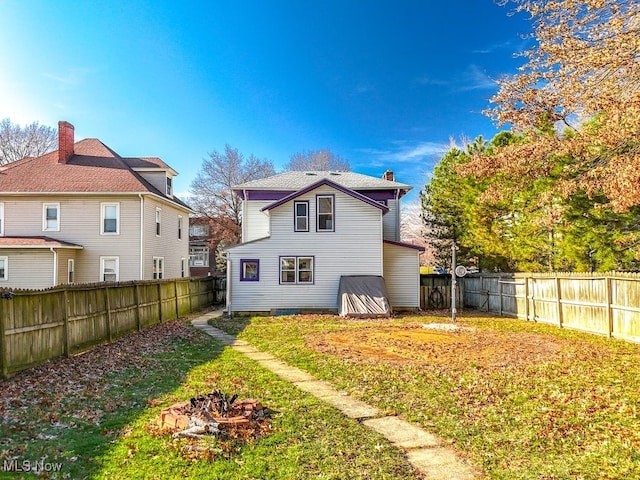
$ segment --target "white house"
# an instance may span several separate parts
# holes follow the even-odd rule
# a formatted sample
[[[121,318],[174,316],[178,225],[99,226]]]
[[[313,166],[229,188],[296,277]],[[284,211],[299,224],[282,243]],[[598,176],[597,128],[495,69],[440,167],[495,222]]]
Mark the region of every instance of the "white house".
[[[387,171],[381,179],[351,172],[293,171],[235,186],[234,191],[242,200],[242,242],[227,249],[227,312],[338,311],[338,290],[341,276],[363,275],[380,276],[385,280],[389,302],[394,309],[418,309],[420,305],[419,292],[419,254],[425,248],[400,242],[400,200],[412,187],[395,181],[392,172]]]
[[[0,288],[41,289],[64,283],[139,280],[188,276],[189,237],[188,232],[190,208],[173,195],[172,182],[177,172],[157,157],[122,157],[97,139],[91,138],[75,142],[73,124],[59,121],[59,149],[40,157],[23,159],[0,167]]]

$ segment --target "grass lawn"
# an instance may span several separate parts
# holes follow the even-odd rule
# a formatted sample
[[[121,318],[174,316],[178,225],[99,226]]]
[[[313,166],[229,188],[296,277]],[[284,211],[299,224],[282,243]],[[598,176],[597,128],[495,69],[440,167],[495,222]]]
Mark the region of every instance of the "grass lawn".
[[[456,325],[464,327],[457,331],[422,329],[423,324],[446,323],[448,318],[431,316],[406,316],[388,320],[346,320],[335,316],[299,315],[286,317],[246,317],[212,320],[212,324],[250,342],[255,346],[315,375],[390,414],[396,413],[438,435],[477,465],[492,479],[623,479],[640,478],[640,345],[521,320],[476,316],[460,316]]]
[[[233,350],[226,348],[184,321],[173,321],[127,336],[110,345],[100,346],[82,355],[59,359],[0,382],[0,478],[143,479],[205,478],[210,479],[407,479],[418,478],[403,455],[380,436],[313,397],[302,392]],[[214,438],[196,444],[158,432],[157,422],[161,408],[216,390],[239,394],[240,399],[255,398],[272,411],[270,429],[260,438]]]

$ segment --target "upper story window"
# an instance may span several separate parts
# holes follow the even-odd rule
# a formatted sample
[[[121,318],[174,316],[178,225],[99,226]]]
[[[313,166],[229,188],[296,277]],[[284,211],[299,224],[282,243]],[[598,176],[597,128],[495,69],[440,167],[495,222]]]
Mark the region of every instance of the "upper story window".
[[[161,232],[161,210],[160,208],[156,208],[155,214],[156,236],[160,236]]]
[[[60,213],[60,203],[44,203],[43,206],[43,224],[42,231],[60,231],[60,221],[59,217]]]
[[[172,185],[172,179],[171,177],[167,177],[166,180],[166,192],[168,196],[172,196],[173,192]]]
[[[198,224],[191,224],[189,227],[189,235],[193,237],[201,237],[208,236],[209,234],[209,226],[206,224],[196,223]]]
[[[334,231],[335,227],[334,222],[334,195],[319,195],[316,197],[317,225],[317,231]]]
[[[119,203],[101,203],[101,234],[119,234]]]
[[[294,203],[294,230],[297,232],[309,232],[309,202],[305,201],[298,201]]]
[[[178,218],[178,230],[177,235],[179,240],[182,239],[183,223],[183,219],[182,215],[179,215]]]

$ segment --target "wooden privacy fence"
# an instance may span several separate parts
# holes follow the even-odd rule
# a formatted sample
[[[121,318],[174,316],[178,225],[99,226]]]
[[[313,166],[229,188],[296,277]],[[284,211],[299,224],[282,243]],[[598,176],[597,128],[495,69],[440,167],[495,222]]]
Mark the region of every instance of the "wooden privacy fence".
[[[420,309],[425,310],[450,309],[451,305],[451,275],[429,274],[422,274],[420,277]],[[456,308],[462,308],[464,304],[463,299],[464,284],[461,277],[458,276],[456,286]]]
[[[504,274],[475,274],[464,278],[464,297],[465,305],[486,311],[585,331],[638,342],[640,341],[640,273],[613,273],[604,274],[577,273],[537,274],[526,273]]]
[[[23,290],[10,293],[5,292],[0,299],[0,369],[3,377],[15,372],[40,364],[52,358],[74,354],[104,342],[109,342],[128,333],[162,322],[173,320],[211,305],[224,296],[223,279],[213,277],[191,278],[164,280],[90,284],[66,285],[44,290]]]

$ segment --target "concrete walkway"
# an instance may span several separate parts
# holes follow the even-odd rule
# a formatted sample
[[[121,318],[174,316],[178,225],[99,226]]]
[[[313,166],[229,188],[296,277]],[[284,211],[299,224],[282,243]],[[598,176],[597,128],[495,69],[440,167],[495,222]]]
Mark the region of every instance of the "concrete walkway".
[[[315,378],[306,372],[287,364],[268,353],[259,351],[248,343],[209,325],[208,321],[223,314],[223,310],[215,310],[191,321],[193,326],[210,335],[215,339],[241,353],[301,389],[332,405],[348,417],[356,420],[387,438],[391,443],[405,452],[410,463],[427,479],[442,480],[471,480],[477,477],[475,470],[471,465],[455,455],[454,451],[444,446],[438,438],[424,430],[395,416],[384,416],[380,410],[350,396],[346,393],[336,389],[327,382]]]

